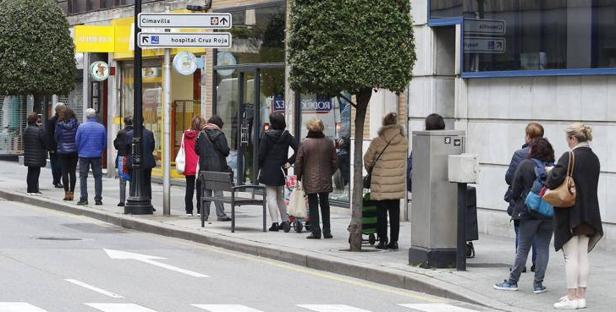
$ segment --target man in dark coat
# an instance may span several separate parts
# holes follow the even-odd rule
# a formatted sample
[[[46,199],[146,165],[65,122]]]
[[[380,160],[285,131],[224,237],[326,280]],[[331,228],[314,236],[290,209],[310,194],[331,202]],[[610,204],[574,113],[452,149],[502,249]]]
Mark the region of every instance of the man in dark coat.
[[[60,114],[66,107],[64,103],[59,102],[54,106],[55,113],[46,123],[45,127],[47,135],[47,141],[49,145],[49,153],[52,172],[53,181],[53,185],[57,188],[64,188],[61,182],[62,172],[61,163],[57,151],[57,142],[55,138],[55,131],[58,120]]]
[[[195,150],[199,158],[199,165],[201,171],[231,172],[231,169],[227,163],[226,158],[230,153],[230,149],[226,138],[222,130],[224,124],[221,118],[214,114],[208,121],[205,127],[198,136],[195,146]],[[224,213],[224,206],[222,202],[216,201],[215,204],[218,221],[230,221],[231,219]],[[202,211],[205,220],[209,219],[210,203],[206,201],[202,207]],[[204,196],[212,197],[212,190],[205,189]],[[215,191],[214,194],[217,197],[223,197],[222,191]]]
[[[28,167],[27,182],[27,194],[34,195],[40,194],[39,185],[39,179],[41,167],[45,167],[47,163],[48,139],[45,129],[41,128],[37,123],[39,118],[37,114],[33,112],[27,118],[28,125],[24,131],[23,137],[24,149],[24,165]]]
[[[144,127],[143,130],[143,147],[144,161],[143,165],[144,173],[144,193],[146,197],[150,199],[152,198],[151,181],[151,177],[152,169],[156,167],[156,161],[153,154],[155,149],[155,141],[153,133],[148,129]]]
[[[125,128],[119,131],[113,143],[114,147],[117,151],[116,168],[125,172],[120,173],[120,201],[118,204],[119,208],[125,206],[126,196],[126,182],[130,179],[126,176],[132,176],[129,169],[124,167],[130,167],[129,165],[132,149],[132,144],[134,128],[133,128],[131,115],[124,118]],[[120,161],[123,165],[118,165]]]

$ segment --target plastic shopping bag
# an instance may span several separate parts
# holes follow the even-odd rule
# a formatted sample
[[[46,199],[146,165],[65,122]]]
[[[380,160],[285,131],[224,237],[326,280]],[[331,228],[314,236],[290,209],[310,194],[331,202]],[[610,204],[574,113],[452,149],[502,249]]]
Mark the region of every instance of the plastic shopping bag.
[[[293,216],[297,218],[307,218],[307,208],[306,204],[305,193],[302,187],[300,182],[297,183],[290,196],[288,210],[289,215]]]
[[[183,133],[181,142],[181,146],[179,150],[175,159],[176,169],[177,173],[183,174],[185,171],[186,161],[185,152],[184,139],[184,135]]]

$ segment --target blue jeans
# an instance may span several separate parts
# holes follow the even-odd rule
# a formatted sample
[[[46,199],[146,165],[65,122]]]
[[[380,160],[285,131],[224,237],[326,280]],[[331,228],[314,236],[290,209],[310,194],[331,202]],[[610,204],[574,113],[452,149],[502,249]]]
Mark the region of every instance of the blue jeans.
[[[95,182],[95,201],[102,201],[102,162],[101,158],[79,158],[80,185],[80,201],[88,201],[87,179],[90,168],[91,166],[92,170]]]
[[[515,243],[516,251],[516,253],[518,248],[519,242],[519,234],[520,220],[514,220],[514,230],[516,235],[515,239]],[[532,246],[532,264],[534,267],[536,260],[536,244],[534,240],[533,239]]]
[[[509,283],[517,283],[524,267],[526,265],[527,257],[532,245],[536,246],[536,262],[534,282],[543,282],[549,259],[549,248],[553,230],[553,220],[537,220],[531,219],[529,220],[521,220],[519,224],[519,242],[514,265],[510,274]]]

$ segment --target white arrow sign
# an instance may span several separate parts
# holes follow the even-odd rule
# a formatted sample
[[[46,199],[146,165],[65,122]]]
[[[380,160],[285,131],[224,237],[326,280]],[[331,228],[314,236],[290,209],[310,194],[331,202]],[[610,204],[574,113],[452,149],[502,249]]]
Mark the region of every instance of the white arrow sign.
[[[161,28],[196,28],[219,29],[230,29],[232,26],[232,15],[229,13],[140,13],[138,19],[139,28],[146,28],[150,27]]]
[[[162,268],[172,271],[180,273],[199,278],[208,277],[208,276],[203,274],[183,269],[155,261],[153,260],[164,260],[165,258],[128,252],[119,250],[103,249],[111,259],[124,260],[135,260]]]
[[[217,48],[230,48],[232,41],[232,37],[230,33],[224,32],[212,32],[208,33],[139,33],[138,44],[140,48],[186,48],[190,47]]]

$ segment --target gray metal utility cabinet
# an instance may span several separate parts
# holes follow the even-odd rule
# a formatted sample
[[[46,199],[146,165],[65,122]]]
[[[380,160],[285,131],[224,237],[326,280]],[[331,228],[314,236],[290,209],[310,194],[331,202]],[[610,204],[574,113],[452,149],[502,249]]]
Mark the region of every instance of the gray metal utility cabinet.
[[[448,180],[448,155],[461,155],[464,151],[465,131],[455,130],[442,130],[440,131],[419,131],[413,132],[412,150],[413,154],[413,173],[412,180],[413,190],[411,215],[411,247],[409,251],[409,264],[426,268],[454,268],[456,263],[457,225],[457,186]]]

